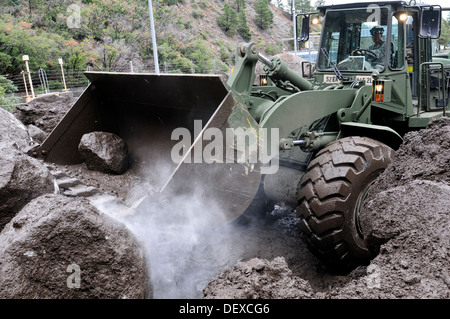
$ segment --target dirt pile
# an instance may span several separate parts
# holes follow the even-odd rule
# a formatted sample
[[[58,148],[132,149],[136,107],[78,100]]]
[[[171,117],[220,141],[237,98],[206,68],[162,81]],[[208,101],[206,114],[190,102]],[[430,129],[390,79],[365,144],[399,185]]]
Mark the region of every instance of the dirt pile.
[[[327,298],[433,298],[446,299],[450,297],[449,256],[450,257],[450,184],[448,169],[450,162],[450,119],[444,118],[433,121],[426,129],[406,134],[404,142],[396,154],[394,161],[375,183],[365,205],[361,218],[362,227],[372,250],[379,253],[367,267],[361,266],[346,276],[333,276],[325,275],[320,285],[315,277],[302,279],[288,271],[282,280],[276,272],[266,270],[266,265],[276,262],[260,259],[253,259],[228,268],[215,278],[211,280],[204,290],[204,298],[240,298],[244,295],[270,297],[260,287],[262,283],[280,290],[273,294],[274,298],[291,298],[295,296],[318,299]],[[277,258],[276,264],[283,263]]]
[[[204,290],[205,299],[224,298],[249,299],[300,299],[311,298],[313,290],[307,281],[299,277],[292,276],[292,273],[283,257],[277,257],[271,261],[257,258],[252,259],[247,262],[239,262],[233,267],[228,267],[220,274],[218,278],[212,280]]]
[[[144,253],[137,241],[124,225],[98,212],[86,199],[70,198],[60,195],[44,195],[30,202],[7,226],[0,234],[0,298],[147,298],[153,295],[148,279]]]
[[[17,106],[13,114],[18,119],[26,126],[32,125],[40,129],[47,134],[51,132],[54,128],[64,116],[76,100],[72,95],[68,94],[58,95],[60,94],[48,94],[36,98],[26,104]]]

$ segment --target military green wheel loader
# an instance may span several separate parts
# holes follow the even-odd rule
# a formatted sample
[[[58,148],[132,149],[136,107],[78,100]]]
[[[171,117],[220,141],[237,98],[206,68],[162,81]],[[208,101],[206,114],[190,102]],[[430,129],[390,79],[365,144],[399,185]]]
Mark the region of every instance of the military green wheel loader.
[[[448,54],[435,57],[433,43],[440,35],[441,7],[391,0],[387,2],[346,4],[320,7],[317,13],[302,14],[300,39],[308,40],[310,17],[322,16],[322,27],[315,73],[308,78],[288,68],[283,59],[264,57],[254,43],[244,43],[237,48],[236,65],[226,83],[217,75],[183,75],[86,72],[90,85],[44,142],[30,152],[58,164],[77,164],[82,162],[77,147],[82,135],[94,131],[108,131],[120,135],[128,143],[131,168],[142,168],[142,174],[160,176],[161,162],[170,166],[167,178],[160,179],[160,190],[135,203],[136,210],[143,211],[146,203],[160,196],[167,197],[200,193],[201,199],[224,212],[221,222],[232,222],[250,208],[267,199],[286,203],[296,208],[305,240],[310,250],[328,266],[347,270],[372,258],[359,226],[359,215],[365,199],[374,181],[390,163],[406,132],[423,128],[432,120],[447,115],[450,63]],[[265,73],[258,80],[254,70],[257,63],[263,63]]]

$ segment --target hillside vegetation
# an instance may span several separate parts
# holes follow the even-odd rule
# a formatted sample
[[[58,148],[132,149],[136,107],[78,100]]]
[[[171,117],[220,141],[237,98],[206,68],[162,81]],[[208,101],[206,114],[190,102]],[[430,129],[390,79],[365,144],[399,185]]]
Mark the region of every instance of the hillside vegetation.
[[[30,70],[58,68],[58,58],[63,58],[65,67],[72,69],[85,69],[89,62],[95,68],[108,71],[129,71],[131,61],[135,71],[154,71],[154,63],[149,14],[148,0],[130,0],[126,1],[110,0],[0,0],[0,74],[6,75],[19,74],[24,68],[23,55],[30,55]],[[161,69],[172,72],[227,72],[233,64],[236,47],[241,42],[252,41],[258,43],[269,55],[278,53],[288,46],[287,38],[292,37],[292,22],[289,14],[264,0],[153,0],[153,13],[155,24],[159,64]]]

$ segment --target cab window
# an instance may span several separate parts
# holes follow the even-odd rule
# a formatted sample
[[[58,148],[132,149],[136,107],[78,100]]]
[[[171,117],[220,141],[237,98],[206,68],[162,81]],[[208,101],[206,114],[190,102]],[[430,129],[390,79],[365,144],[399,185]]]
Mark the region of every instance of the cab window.
[[[330,11],[326,14],[321,46],[321,52],[319,52],[318,66],[320,70],[330,70],[336,67],[340,70],[357,71],[369,71],[376,70],[380,71],[384,70],[386,61],[386,42],[388,26],[388,10],[385,8],[380,8],[379,13],[374,15],[371,10],[362,9],[352,10]]]

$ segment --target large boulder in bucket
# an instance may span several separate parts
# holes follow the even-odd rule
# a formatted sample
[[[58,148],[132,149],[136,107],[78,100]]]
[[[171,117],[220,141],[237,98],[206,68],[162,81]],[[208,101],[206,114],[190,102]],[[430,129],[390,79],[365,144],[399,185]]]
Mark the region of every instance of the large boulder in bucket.
[[[35,199],[22,209],[0,234],[0,298],[37,298],[41,299],[72,298],[82,299],[87,298],[114,298],[152,298],[152,287],[149,281],[148,270],[144,254],[139,243],[124,225],[100,212],[85,199],[67,197],[60,195],[48,194]]]
[[[122,174],[128,169],[128,148],[124,140],[115,134],[106,132],[92,132],[83,135],[80,141],[78,148],[81,157],[85,162],[87,167],[91,170],[113,174]]]

